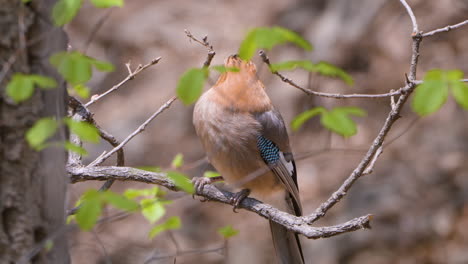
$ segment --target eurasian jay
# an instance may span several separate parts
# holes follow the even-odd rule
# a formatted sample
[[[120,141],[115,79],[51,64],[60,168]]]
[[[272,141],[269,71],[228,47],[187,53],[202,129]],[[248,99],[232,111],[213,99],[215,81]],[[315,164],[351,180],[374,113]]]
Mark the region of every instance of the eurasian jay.
[[[193,115],[193,121],[197,134],[201,140],[204,149],[210,162],[228,184],[241,185],[244,189],[240,194],[238,202],[250,193],[254,197],[270,204],[283,211],[300,216],[302,211],[297,183],[295,163],[290,148],[288,136],[284,122],[280,114],[273,106],[262,82],[258,79],[255,66],[252,62],[243,60],[234,55],[227,58],[225,64],[226,68],[235,67],[240,71],[229,71],[222,74],[214,86],[202,95],[196,104]],[[304,263],[301,246],[297,234],[276,223],[270,221],[270,228],[277,257],[280,263],[297,264]]]

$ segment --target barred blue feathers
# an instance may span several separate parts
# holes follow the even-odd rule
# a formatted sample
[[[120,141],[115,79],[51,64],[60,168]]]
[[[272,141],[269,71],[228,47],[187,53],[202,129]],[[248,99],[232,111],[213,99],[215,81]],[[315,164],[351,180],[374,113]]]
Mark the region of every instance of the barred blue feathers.
[[[273,164],[277,162],[280,158],[279,149],[274,143],[261,135],[260,135],[258,136],[257,137],[257,148],[259,149],[261,156],[266,163],[269,164]]]

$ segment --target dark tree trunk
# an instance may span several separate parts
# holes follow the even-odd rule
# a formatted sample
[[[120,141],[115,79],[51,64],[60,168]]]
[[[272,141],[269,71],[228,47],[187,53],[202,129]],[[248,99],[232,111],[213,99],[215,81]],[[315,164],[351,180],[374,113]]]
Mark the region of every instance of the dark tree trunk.
[[[63,230],[65,215],[66,174],[65,170],[66,154],[63,148],[50,147],[38,152],[31,149],[25,140],[25,133],[39,118],[52,116],[59,120],[66,114],[66,93],[65,84],[61,81],[56,89],[46,91],[37,89],[31,99],[15,105],[5,94],[5,88],[12,74],[16,72],[41,74],[61,80],[48,63],[48,58],[52,53],[66,49],[66,37],[62,29],[54,27],[50,19],[50,13],[55,0],[33,0],[27,5],[22,4],[20,0],[0,0],[0,64],[2,68],[0,78],[0,162],[1,166],[0,183],[0,263],[42,263],[69,263],[67,245]],[[63,127],[57,133],[53,141],[63,141],[66,137]],[[53,239],[52,247],[43,247],[46,239]]]

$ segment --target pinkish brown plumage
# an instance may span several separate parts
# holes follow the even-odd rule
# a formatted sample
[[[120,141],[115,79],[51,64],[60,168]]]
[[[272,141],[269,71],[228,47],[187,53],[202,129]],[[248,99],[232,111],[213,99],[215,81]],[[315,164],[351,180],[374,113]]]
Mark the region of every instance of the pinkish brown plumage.
[[[238,68],[239,72],[227,72],[221,75],[215,85],[201,96],[194,109],[193,121],[195,128],[210,161],[228,184],[240,184],[251,191],[252,196],[271,204],[279,209],[292,214],[301,215],[301,208],[296,178],[295,164],[290,149],[288,136],[281,115],[274,109],[262,83],[257,77],[255,65],[251,62],[247,62],[234,55],[229,57],[226,61],[225,66]],[[270,226],[277,255],[280,263],[303,263],[302,251],[297,235],[287,230],[282,226],[270,221]]]

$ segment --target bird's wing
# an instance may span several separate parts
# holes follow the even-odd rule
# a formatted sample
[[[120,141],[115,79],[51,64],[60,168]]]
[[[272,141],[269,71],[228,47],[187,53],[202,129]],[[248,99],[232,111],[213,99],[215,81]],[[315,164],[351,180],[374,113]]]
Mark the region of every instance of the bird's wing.
[[[302,209],[299,197],[296,172],[296,168],[289,144],[289,139],[284,122],[279,112],[274,109],[272,110],[253,115],[262,126],[262,130],[260,134],[257,138],[257,144],[260,154],[267,165],[271,167],[272,170],[282,183],[291,196],[295,214],[299,216],[302,215]]]

